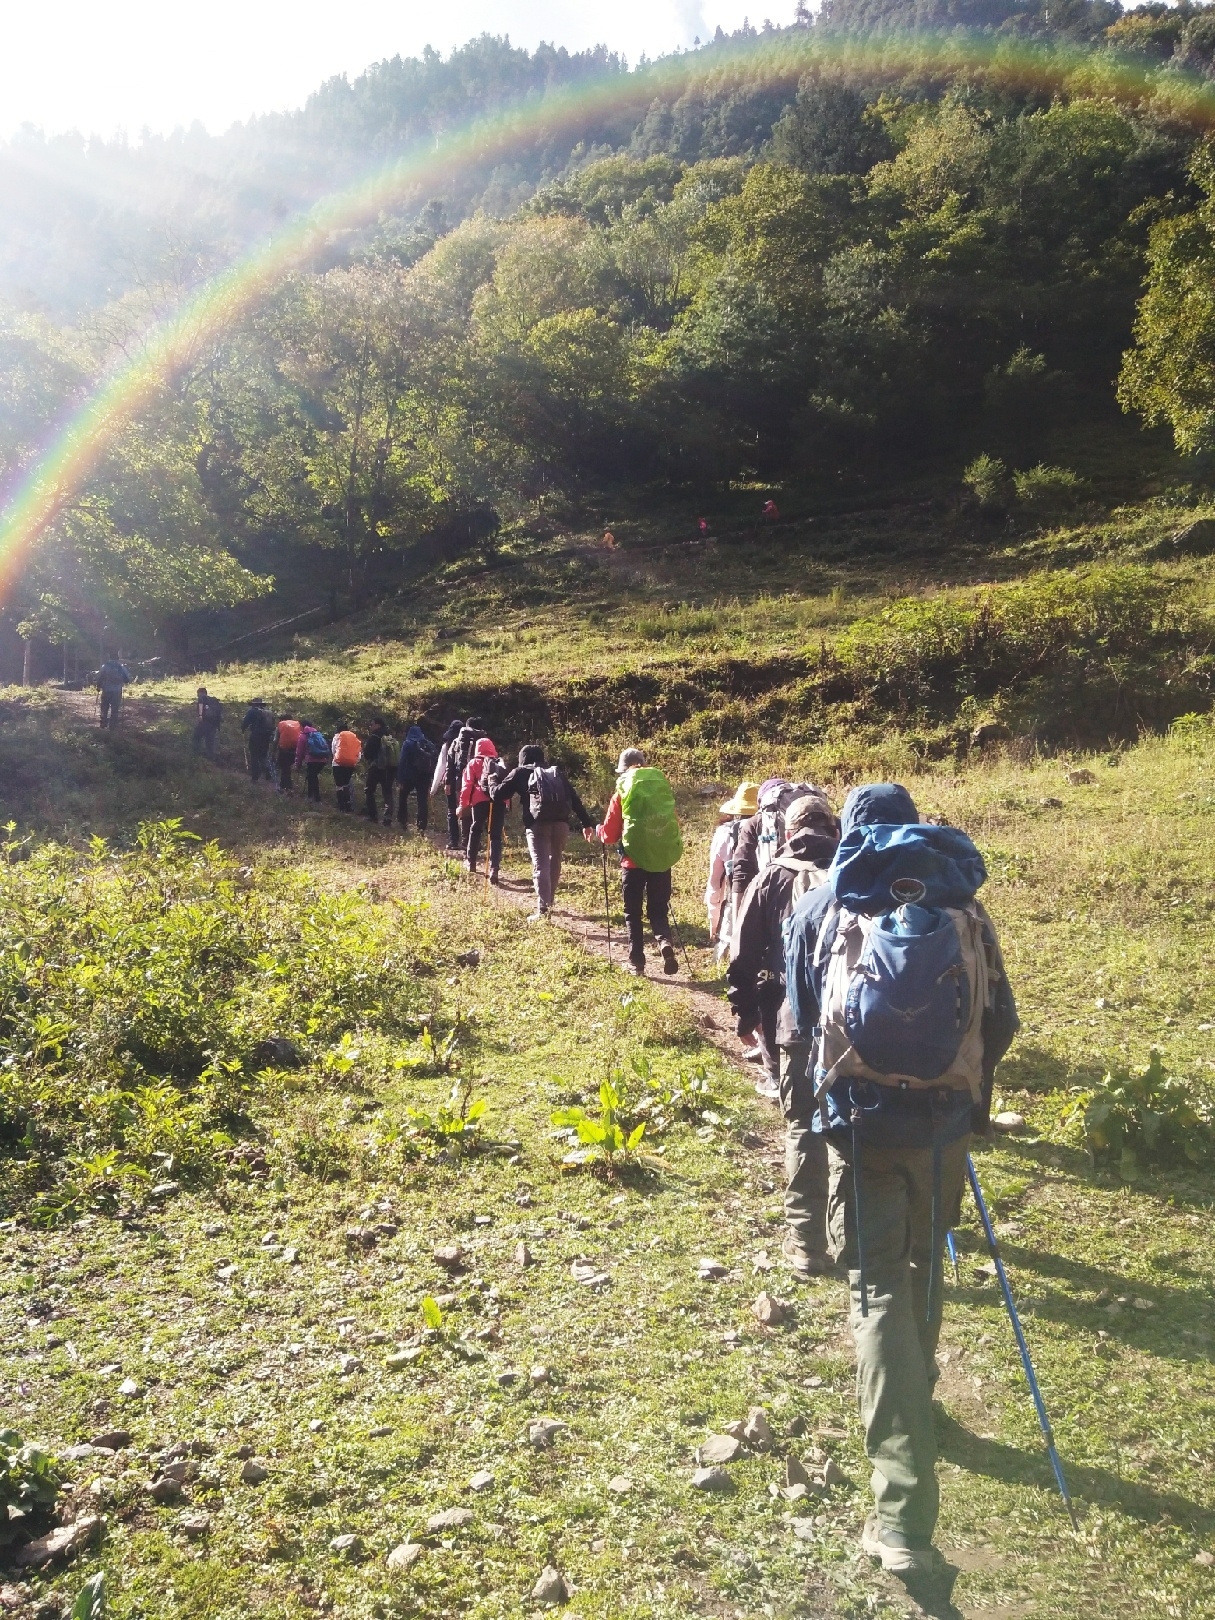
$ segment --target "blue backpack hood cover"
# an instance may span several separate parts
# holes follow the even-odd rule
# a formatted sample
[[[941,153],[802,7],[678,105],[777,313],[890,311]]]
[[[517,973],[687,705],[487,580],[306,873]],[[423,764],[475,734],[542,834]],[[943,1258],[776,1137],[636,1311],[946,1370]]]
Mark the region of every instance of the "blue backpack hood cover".
[[[919,813],[907,789],[900,784],[890,783],[866,784],[854,789],[847,796],[840,815],[841,834],[846,835],[859,825],[919,823]]]
[[[843,907],[857,913],[881,916],[906,903],[929,908],[962,907],[971,901],[987,875],[982,856],[970,838],[959,829],[925,824],[853,824],[842,839],[827,877],[835,900]]]

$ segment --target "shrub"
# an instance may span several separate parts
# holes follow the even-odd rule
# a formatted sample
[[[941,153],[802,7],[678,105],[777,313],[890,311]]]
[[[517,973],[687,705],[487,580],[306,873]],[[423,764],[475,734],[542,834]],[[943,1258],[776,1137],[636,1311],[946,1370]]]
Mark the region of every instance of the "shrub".
[[[997,510],[1006,506],[1010,492],[1010,487],[1007,466],[999,459],[985,453],[975,458],[963,471],[963,481],[985,510]]]
[[[20,1434],[8,1429],[0,1429],[0,1550],[21,1539],[48,1519],[57,1499],[62,1480],[59,1468],[54,1459],[36,1446],[23,1442]]]
[[[1032,515],[1048,518],[1074,509],[1088,488],[1085,481],[1068,469],[1040,464],[1026,471],[1013,473],[1013,482],[1017,503]]]
[[[1100,1085],[1080,1094],[1063,1119],[1065,1124],[1080,1127],[1093,1161],[1115,1161],[1124,1179],[1135,1180],[1141,1160],[1205,1162],[1215,1141],[1210,1110],[1194,1096],[1188,1083],[1165,1074],[1160,1051],[1152,1048],[1147,1069],[1139,1075],[1124,1069],[1107,1072]]]

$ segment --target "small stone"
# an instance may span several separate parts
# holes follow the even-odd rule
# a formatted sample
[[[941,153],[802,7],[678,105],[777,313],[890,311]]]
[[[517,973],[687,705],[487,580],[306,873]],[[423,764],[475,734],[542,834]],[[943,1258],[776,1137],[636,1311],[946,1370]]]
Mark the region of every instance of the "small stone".
[[[811,1476],[801,1461],[795,1456],[791,1454],[786,1458],[785,1467],[785,1483],[788,1488],[797,1485],[808,1486],[811,1482]]]
[[[744,1420],[734,1420],[722,1426],[722,1433],[738,1440],[743,1440],[746,1424]]]
[[[808,1495],[809,1489],[808,1484],[798,1482],[778,1489],[778,1494],[786,1500],[792,1502],[802,1500]]]
[[[515,1248],[513,1257],[515,1264],[522,1268],[526,1268],[532,1265],[534,1260],[533,1254],[526,1242],[520,1241]]]
[[[293,1265],[299,1263],[300,1259],[300,1251],[295,1246],[287,1246],[283,1251],[280,1258],[282,1263],[288,1265]]]
[[[143,1392],[142,1386],[133,1378],[125,1378],[119,1387],[117,1392],[121,1397],[134,1399],[142,1396]]]
[[[221,1223],[209,1223],[203,1226],[203,1235],[209,1239],[214,1239],[219,1237],[225,1235],[227,1228]]]
[[[974,1273],[977,1280],[982,1281],[994,1280],[998,1275],[998,1269],[993,1259],[979,1263],[974,1266]]]
[[[719,1280],[728,1276],[728,1267],[716,1260],[709,1257],[703,1257],[698,1261],[697,1272],[698,1280]]]
[[[1026,1121],[1022,1115],[1014,1111],[1004,1111],[995,1115],[992,1120],[992,1125],[996,1131],[1006,1134],[1012,1133],[1023,1129]]]
[[[774,1263],[766,1251],[761,1250],[754,1256],[752,1264],[753,1273],[758,1274],[767,1273],[774,1269]]]
[[[308,1425],[309,1431],[315,1434],[324,1432],[326,1426],[324,1419],[315,1418],[309,1421]]]
[[[815,1523],[813,1518],[807,1517],[794,1517],[789,1523],[795,1537],[804,1541],[812,1541],[815,1537]]]
[[[550,1565],[545,1567],[536,1582],[531,1593],[532,1600],[546,1606],[555,1606],[568,1601],[570,1594],[565,1578],[557,1569]]]
[[[108,1363],[98,1368],[98,1376],[103,1377],[111,1377],[116,1376],[122,1372],[122,1367],[121,1363]]]
[[[1204,1567],[1210,1567],[1215,1566],[1215,1554],[1208,1550],[1204,1549],[1198,1552],[1195,1556],[1193,1562],[1198,1565]]]
[[[415,1346],[391,1353],[386,1357],[385,1364],[389,1370],[398,1370],[410,1366],[420,1359],[424,1353],[422,1347]]]
[[[832,1458],[828,1458],[821,1471],[820,1477],[821,1483],[827,1490],[839,1485],[848,1483],[847,1477]]]
[[[445,1530],[462,1528],[472,1522],[474,1516],[471,1510],[460,1507],[454,1507],[431,1515],[428,1521],[428,1531],[432,1533],[440,1533]]]
[[[557,1436],[568,1428],[567,1424],[549,1417],[543,1417],[530,1422],[527,1427],[527,1440],[536,1449],[546,1449],[552,1445]]]
[[[269,1468],[263,1460],[254,1457],[246,1460],[242,1467],[240,1477],[245,1484],[259,1484],[269,1477]]]
[[[192,1539],[201,1538],[209,1533],[211,1526],[211,1519],[209,1514],[200,1510],[190,1510],[180,1514],[176,1521],[176,1528],[183,1534]]]
[[[480,1492],[491,1488],[495,1482],[495,1475],[489,1469],[482,1469],[475,1472],[468,1481],[469,1488],[475,1492]]]
[[[1066,771],[1066,780],[1069,786],[1095,785],[1097,778],[1092,771],[1085,768],[1077,768]]]
[[[775,1326],[785,1321],[789,1313],[789,1308],[787,1304],[763,1291],[752,1304],[752,1311],[758,1322],[765,1326]]]
[[[68,1447],[59,1454],[64,1461],[71,1462],[83,1461],[95,1454],[97,1448],[90,1444],[85,1443]]]
[[[54,1562],[72,1557],[91,1542],[101,1523],[98,1515],[85,1515],[69,1525],[57,1527],[46,1535],[29,1542],[11,1555],[11,1561],[17,1568],[40,1568]]]
[[[711,1435],[698,1449],[696,1456],[698,1464],[705,1466],[731,1463],[739,1459],[744,1453],[745,1448],[741,1440],[732,1436],[724,1435]]]
[[[343,1377],[351,1376],[364,1370],[364,1364],[361,1358],[352,1354],[346,1354],[339,1357],[338,1365],[339,1375]]]
[[[1152,1311],[1155,1307],[1154,1301],[1141,1297],[1135,1297],[1132,1301],[1132,1308],[1139,1311],[1143,1312]]]
[[[531,1367],[529,1377],[533,1386],[539,1386],[547,1384],[551,1381],[551,1371],[547,1366],[541,1365]]]
[[[182,1482],[169,1475],[162,1475],[145,1486],[146,1493],[158,1504],[162,1505],[177,1501],[182,1494]]]
[[[166,1181],[152,1186],[147,1197],[159,1200],[165,1200],[176,1196],[180,1191],[180,1185],[173,1181]]]
[[[386,1425],[378,1425],[371,1428],[368,1432],[368,1437],[374,1439],[389,1437],[393,1432],[392,1426]]]
[[[786,1432],[789,1437],[796,1438],[805,1434],[807,1427],[807,1423],[804,1416],[798,1415],[793,1418],[787,1426]]]
[[[756,1451],[766,1451],[771,1448],[774,1436],[765,1412],[761,1407],[754,1407],[749,1410],[742,1438]]]
[[[93,1437],[90,1443],[94,1447],[115,1451],[125,1449],[131,1444],[132,1436],[130,1431],[123,1429],[117,1429],[110,1431],[106,1431]]]
[[[460,1244],[456,1243],[436,1247],[433,1252],[433,1259],[441,1267],[452,1273],[463,1269],[465,1257],[465,1252]]]
[[[496,1382],[500,1388],[510,1388],[522,1382],[523,1374],[519,1369],[512,1368],[503,1370],[496,1375]]]
[[[735,1488],[733,1482],[722,1467],[698,1467],[692,1475],[691,1482],[693,1488],[705,1492],[731,1493]]]
[[[403,1572],[409,1570],[412,1566],[422,1556],[423,1548],[420,1544],[405,1542],[393,1548],[387,1555],[387,1566],[394,1571]]]
[[[357,1534],[345,1533],[332,1538],[329,1543],[329,1548],[331,1552],[350,1561],[357,1561],[364,1556],[364,1548],[362,1540]]]
[[[455,956],[455,960],[458,965],[474,969],[480,965],[481,959],[481,952],[475,947]]]
[[[1055,796],[1048,796],[1039,799],[1039,806],[1044,809],[1063,809],[1063,800]]]
[[[616,1495],[624,1495],[633,1489],[633,1481],[626,1475],[616,1475],[609,1481],[607,1487],[608,1491]]]
[[[601,1286],[611,1281],[608,1273],[600,1270],[594,1263],[582,1258],[577,1258],[571,1263],[571,1275],[575,1281],[584,1286],[593,1287]]]
[[[234,1279],[238,1273],[238,1267],[234,1264],[225,1264],[217,1268],[216,1275],[219,1280],[227,1282]]]

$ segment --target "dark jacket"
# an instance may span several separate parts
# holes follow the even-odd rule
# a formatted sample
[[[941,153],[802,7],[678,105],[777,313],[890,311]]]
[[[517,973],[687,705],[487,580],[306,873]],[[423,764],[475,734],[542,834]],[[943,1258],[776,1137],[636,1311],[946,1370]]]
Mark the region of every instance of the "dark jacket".
[[[428,792],[436,756],[435,746],[418,725],[410,725],[402,741],[395,780],[400,784],[424,786]]]
[[[450,792],[458,792],[461,788],[464,770],[469,762],[474,756],[475,744],[486,734],[479,728],[463,724],[449,747],[445,787]]]
[[[275,729],[276,723],[274,716],[264,705],[255,705],[251,704],[246,711],[240,723],[240,731],[249,733],[250,743],[267,745]]]
[[[731,886],[736,917],[739,912],[748,887],[760,871],[760,843],[763,827],[764,811],[760,810],[754,815],[741,822],[731,862]],[[794,801],[805,793],[807,784],[787,784],[779,794],[776,804],[782,818],[778,823],[778,836],[783,840],[783,814]],[[834,817],[826,814],[815,823],[815,830],[831,836],[838,842],[839,830]]]
[[[762,1003],[769,1007],[777,1003],[776,1038],[780,1043],[798,1038],[786,1009],[784,947],[781,928],[793,905],[798,872],[775,861],[752,881],[737,911],[731,937],[731,959],[727,972],[727,996],[740,1030],[753,1030],[761,1021]],[[835,837],[809,829],[797,833],[779,852],[777,861],[786,856],[806,861],[825,872],[838,845]]]
[[[515,768],[492,789],[490,797],[494,803],[506,807],[515,795],[519,795],[523,826],[526,831],[535,825],[530,809],[530,790],[533,771],[544,766],[531,763]],[[584,829],[595,826],[594,820],[588,814],[568,777],[563,771],[573,812]]]

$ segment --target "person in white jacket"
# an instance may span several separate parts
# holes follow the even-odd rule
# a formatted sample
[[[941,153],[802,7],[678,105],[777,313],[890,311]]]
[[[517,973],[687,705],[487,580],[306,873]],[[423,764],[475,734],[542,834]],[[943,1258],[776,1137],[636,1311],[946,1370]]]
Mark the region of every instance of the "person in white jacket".
[[[708,877],[704,897],[707,910],[710,944],[714,946],[719,960],[728,955],[732,923],[732,855],[742,820],[756,813],[758,798],[758,784],[743,780],[734,795],[719,807],[720,820],[711,840]]]
[[[463,724],[462,720],[456,719],[451,722],[443,735],[430,789],[431,795],[443,791],[447,802],[448,849],[458,849],[461,844],[458,810],[459,784],[454,791],[448,790],[446,781],[449,751]]]

